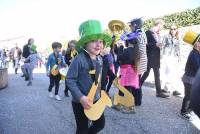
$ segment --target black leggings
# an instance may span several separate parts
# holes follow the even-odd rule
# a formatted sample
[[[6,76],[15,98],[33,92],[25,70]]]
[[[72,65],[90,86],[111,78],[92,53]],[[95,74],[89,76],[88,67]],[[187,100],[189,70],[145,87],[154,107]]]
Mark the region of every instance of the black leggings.
[[[90,127],[89,124],[89,120],[84,113],[84,110],[81,104],[79,103],[73,102],[72,100],[72,105],[75,118],[76,122],[77,129],[76,130],[76,134],[96,134],[104,128],[105,124],[105,118],[103,113],[102,115],[98,120],[94,121],[92,121],[92,125]]]
[[[191,111],[189,106],[190,104],[191,92],[192,88],[191,90],[191,84],[183,83],[184,85],[185,92],[185,96],[184,96],[182,104],[181,113],[186,113]]]
[[[142,90],[136,89],[133,87],[129,86],[125,86],[126,90],[127,88],[129,92],[132,93],[133,97],[134,96],[135,101],[135,105],[138,105],[136,106],[141,105],[141,91]]]
[[[153,67],[154,76],[156,89],[156,93],[159,94],[161,93],[161,89],[160,78],[160,71],[158,67]],[[145,72],[144,73],[141,78],[140,81],[141,82],[140,85],[142,86],[145,81],[149,75],[151,68],[152,67],[147,67],[147,71]]]
[[[59,94],[58,93],[59,88],[59,84],[61,77],[61,75],[60,74],[55,76],[53,76],[52,74],[48,77],[50,77],[50,83],[48,91],[51,92],[53,87],[54,87],[55,84],[55,95]]]

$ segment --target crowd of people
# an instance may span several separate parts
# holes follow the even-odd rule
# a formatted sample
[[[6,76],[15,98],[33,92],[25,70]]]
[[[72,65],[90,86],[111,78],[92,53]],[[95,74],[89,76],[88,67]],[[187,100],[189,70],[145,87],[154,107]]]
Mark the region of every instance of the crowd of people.
[[[55,99],[60,101],[62,99],[59,95],[59,85],[63,75],[59,71],[60,68],[68,68],[67,74],[65,76],[65,96],[69,97],[69,91],[71,92],[72,98],[72,105],[77,127],[76,134],[93,134],[97,133],[104,128],[105,122],[104,112],[98,120],[94,121],[88,126],[89,120],[84,113],[84,109],[90,109],[92,104],[100,99],[100,90],[105,90],[111,98],[109,91],[113,89],[111,87],[115,78],[119,77],[119,83],[129,91],[134,97],[134,105],[130,107],[126,107],[121,104],[114,105],[113,108],[124,113],[136,113],[136,106],[141,106],[143,93],[142,94],[143,85],[148,77],[151,69],[153,69],[154,77],[155,81],[156,97],[165,98],[169,98],[171,93],[176,96],[181,94],[177,89],[176,85],[177,79],[180,79],[176,73],[177,66],[181,60],[180,51],[182,40],[179,35],[178,28],[175,24],[172,24],[167,35],[165,35],[162,39],[160,33],[164,25],[164,21],[160,19],[156,20],[154,26],[145,32],[143,29],[143,22],[142,18],[135,18],[129,22],[131,31],[122,33],[118,39],[116,35],[111,36],[103,32],[99,21],[95,20],[89,20],[81,24],[79,28],[80,39],[78,41],[74,40],[69,41],[67,49],[62,49],[62,44],[58,42],[52,42],[52,48],[53,52],[48,56],[46,64],[46,72],[49,79],[49,97],[53,98],[55,94]],[[200,65],[200,34],[188,30],[184,36],[183,41],[193,46],[193,50],[189,54],[185,68],[185,72],[182,78],[185,94],[183,100],[182,107],[180,111],[180,116],[188,120],[192,120],[192,110],[200,117],[199,95],[200,91],[199,81],[200,71],[197,76]],[[24,57],[24,63],[21,67],[23,75],[28,82],[27,86],[32,86],[32,80],[33,70],[39,61],[43,61],[37,52],[33,39],[31,38],[22,50],[17,46],[10,51],[10,56],[13,61],[13,66],[15,69],[15,73],[17,73],[19,67],[19,61]],[[93,102],[87,97],[93,82],[98,83],[97,91],[95,94]],[[160,77],[160,68],[162,64],[164,72],[163,77]],[[124,92],[118,91],[119,96],[123,96]],[[51,91],[55,85],[55,93]],[[161,57],[163,62],[161,65]]]

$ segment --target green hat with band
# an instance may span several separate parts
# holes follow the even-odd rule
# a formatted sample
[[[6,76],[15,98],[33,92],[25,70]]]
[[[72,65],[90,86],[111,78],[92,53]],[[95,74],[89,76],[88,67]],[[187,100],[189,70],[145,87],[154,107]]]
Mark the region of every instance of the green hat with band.
[[[84,22],[80,25],[79,29],[79,33],[80,39],[76,44],[76,48],[78,52],[79,51],[82,49],[80,48],[85,46],[84,45],[90,41],[95,40],[102,39],[105,43],[105,47],[109,46],[111,44],[112,40],[111,36],[103,32],[100,22],[96,20],[89,20]]]

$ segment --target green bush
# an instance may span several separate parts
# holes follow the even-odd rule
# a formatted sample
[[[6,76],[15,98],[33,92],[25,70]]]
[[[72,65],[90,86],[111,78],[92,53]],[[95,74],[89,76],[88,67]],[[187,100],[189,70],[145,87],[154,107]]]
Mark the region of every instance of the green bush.
[[[165,28],[169,28],[171,24],[175,24],[179,26],[177,27],[184,27],[194,25],[199,25],[200,23],[200,7],[198,7],[198,8],[190,10],[187,10],[182,12],[174,13],[170,15],[162,16],[164,17],[159,17],[159,18],[164,20],[165,22]],[[153,18],[151,19],[145,20],[144,25],[144,29],[146,30],[153,26],[154,22],[155,19],[159,19],[157,18]]]

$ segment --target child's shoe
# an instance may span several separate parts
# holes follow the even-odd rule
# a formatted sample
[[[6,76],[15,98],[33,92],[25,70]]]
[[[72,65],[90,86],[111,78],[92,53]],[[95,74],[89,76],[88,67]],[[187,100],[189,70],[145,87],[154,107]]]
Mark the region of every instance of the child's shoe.
[[[55,98],[56,100],[61,101],[61,99],[59,95],[56,95]]]
[[[49,97],[51,98],[55,97],[54,96],[52,92],[49,92]]]
[[[131,107],[125,107],[122,109],[121,110],[122,113],[129,114],[135,114],[136,112],[135,107],[133,106]]]
[[[113,105],[112,108],[118,111],[119,111],[124,107],[120,104],[116,104],[118,105]]]
[[[27,86],[31,86],[32,84],[32,82],[28,82]]]
[[[180,116],[184,119],[188,121],[192,121],[193,117],[192,119],[192,116],[190,112],[186,112],[184,113],[180,113]]]

